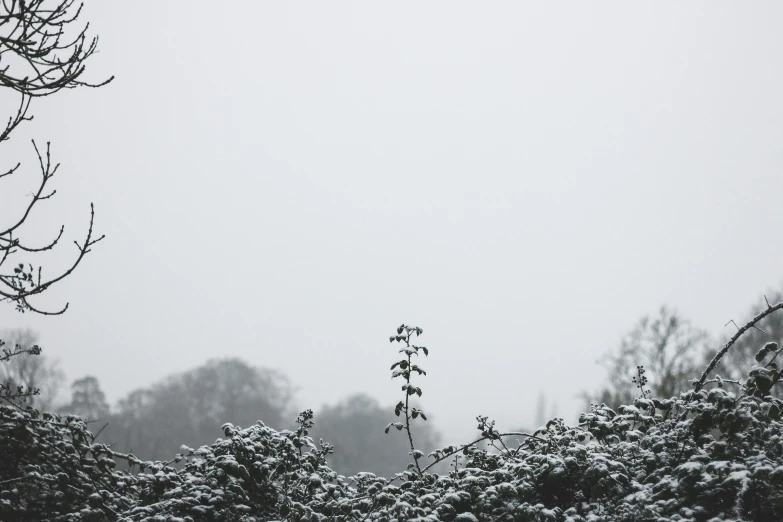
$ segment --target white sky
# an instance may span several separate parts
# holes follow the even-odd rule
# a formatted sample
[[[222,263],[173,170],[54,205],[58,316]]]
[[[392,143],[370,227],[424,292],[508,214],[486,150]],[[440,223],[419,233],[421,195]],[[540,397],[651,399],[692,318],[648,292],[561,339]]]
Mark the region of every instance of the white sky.
[[[421,341],[431,349],[422,404],[449,442],[463,442],[475,432],[475,415],[490,415],[502,429],[532,424],[537,393],[543,389],[567,421],[575,421],[580,390],[597,388],[605,373],[595,362],[642,316],[667,303],[717,335],[781,278],[783,206],[783,77],[781,67],[783,4],[773,2],[601,3],[333,2],[198,2],[184,1],[88,2],[84,14],[101,41],[89,77],[118,76],[108,88],[62,93],[33,107],[35,119],[2,148],[3,164],[24,160],[28,170],[0,193],[5,210],[35,183],[30,138],[52,141],[53,155],[62,165],[55,199],[42,206],[31,227],[51,233],[64,221],[68,241],[81,238],[94,200],[97,231],[107,235],[72,277],[37,302],[43,306],[72,302],[65,317],[42,318],[0,307],[0,325],[38,329],[46,354],[60,359],[70,379],[94,373],[111,399],[214,357],[235,356],[283,371],[299,386],[298,405],[316,408],[362,390],[391,405],[403,396],[387,370],[397,354],[387,338],[402,321],[425,328]],[[76,249],[66,244],[55,261],[65,261]]]

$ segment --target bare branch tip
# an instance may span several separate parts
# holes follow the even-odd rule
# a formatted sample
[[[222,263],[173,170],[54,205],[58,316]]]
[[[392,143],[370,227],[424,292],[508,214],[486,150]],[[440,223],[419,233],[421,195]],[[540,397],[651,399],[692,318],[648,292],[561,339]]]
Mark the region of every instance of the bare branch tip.
[[[734,324],[734,325],[739,331],[739,327],[733,319],[731,320],[729,320],[724,326],[724,327],[729,325],[730,324]]]

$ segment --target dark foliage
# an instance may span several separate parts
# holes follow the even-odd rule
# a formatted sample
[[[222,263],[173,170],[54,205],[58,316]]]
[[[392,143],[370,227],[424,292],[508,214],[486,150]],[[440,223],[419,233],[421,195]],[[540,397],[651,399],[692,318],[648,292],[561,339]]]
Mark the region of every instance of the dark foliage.
[[[418,449],[410,452],[416,462],[389,479],[363,472],[347,479],[325,466],[331,447],[327,444],[315,445],[309,435],[313,427],[311,410],[300,414],[297,431],[277,431],[258,423],[244,430],[226,423],[221,440],[195,450],[183,446],[180,453],[169,462],[145,462],[96,442],[80,417],[42,414],[31,408],[0,406],[0,520],[72,520],[197,521],[326,520],[563,521],[778,521],[783,519],[783,402],[767,393],[780,379],[775,361],[781,350],[775,343],[766,343],[758,353],[759,366],[752,369],[747,383],[729,392],[721,379],[704,379],[713,389],[700,388],[667,399],[651,398],[643,388],[634,403],[614,410],[603,404],[582,415],[578,426],[568,426],[556,418],[534,434],[512,434],[520,443],[509,445],[509,434],[499,434],[485,417],[478,417],[482,439],[459,447],[446,447],[430,454],[438,463],[461,454],[464,463],[445,475],[430,473]],[[484,439],[500,450],[493,454],[475,447]],[[413,417],[412,407],[401,429],[413,440],[410,421]],[[399,374],[406,379],[406,395],[411,390],[409,375]],[[406,356],[403,371],[414,369]]]
[[[754,327],[743,334],[721,360],[715,368],[715,373],[726,379],[740,380],[745,377],[746,369],[753,364],[754,357],[760,347],[769,341],[783,343],[783,314],[772,314],[757,322]],[[783,302],[783,292],[775,290],[758,299],[756,304],[750,307],[747,314],[747,319],[752,318],[767,308],[769,302]],[[723,337],[722,342],[726,343],[734,333],[736,323],[730,321],[725,328],[731,332]],[[776,397],[783,398],[780,388],[770,391]]]

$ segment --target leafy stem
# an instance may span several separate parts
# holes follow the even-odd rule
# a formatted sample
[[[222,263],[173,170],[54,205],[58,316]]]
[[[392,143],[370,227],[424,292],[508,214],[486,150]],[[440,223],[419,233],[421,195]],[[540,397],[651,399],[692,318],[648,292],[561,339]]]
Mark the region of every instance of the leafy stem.
[[[420,327],[412,327],[402,324],[397,330],[397,334],[390,337],[390,342],[404,342],[406,346],[398,351],[405,354],[405,358],[391,365],[392,378],[402,377],[406,380],[401,390],[405,392],[405,399],[395,406],[395,415],[399,417],[404,412],[405,423],[397,422],[389,423],[385,429],[385,433],[389,432],[390,427],[394,426],[398,431],[405,430],[407,435],[416,470],[420,477],[423,473],[418,460],[425,454],[415,448],[412,436],[411,425],[411,420],[420,417],[426,422],[427,418],[422,410],[410,406],[410,397],[415,394],[421,397],[422,393],[421,388],[411,384],[411,378],[413,371],[421,375],[426,375],[425,371],[417,365],[413,364],[412,359],[413,355],[418,355],[421,350],[425,356],[429,355],[427,347],[412,345],[411,340],[413,334],[417,337],[424,332]]]

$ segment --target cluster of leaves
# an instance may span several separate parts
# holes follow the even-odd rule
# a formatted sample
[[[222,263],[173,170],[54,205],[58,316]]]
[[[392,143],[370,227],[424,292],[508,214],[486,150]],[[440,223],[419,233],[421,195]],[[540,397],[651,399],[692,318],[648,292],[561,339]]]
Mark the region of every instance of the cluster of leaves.
[[[440,520],[448,522],[489,520],[573,522],[660,521],[777,521],[783,519],[783,401],[762,391],[759,375],[778,377],[773,359],[780,349],[767,343],[757,361],[767,365],[751,369],[751,377],[734,392],[722,380],[707,381],[708,386],[666,399],[652,398],[645,389],[632,404],[613,409],[604,404],[592,406],[573,427],[556,418],[534,434],[500,433],[486,416],[477,417],[481,438],[468,444],[437,449],[428,455],[435,461],[427,467],[420,466],[421,452],[412,449],[415,463],[389,479],[362,472],[346,479],[325,465],[333,447],[321,441],[317,447],[309,435],[314,425],[312,410],[299,414],[296,431],[276,431],[260,423],[245,429],[224,424],[224,438],[195,450],[184,446],[171,462],[146,462],[96,442],[83,420],[71,415],[40,414],[31,408],[0,406],[0,520],[260,521],[265,520],[349,521]],[[410,336],[421,330],[403,327],[406,358],[392,370],[412,372]],[[410,438],[413,408],[404,403],[396,409]],[[435,464],[455,457],[454,469],[444,475],[428,472]],[[405,397],[409,397],[410,375],[399,375],[406,379]],[[490,441],[493,451],[478,447],[480,441]],[[644,374],[639,367],[639,385]]]
[[[24,402],[35,396],[40,394],[40,390],[35,386],[28,384],[10,381],[0,382],[0,397],[3,401],[11,403],[16,402]],[[37,344],[30,346],[24,346],[15,342],[13,350],[7,348],[7,343],[0,339],[0,364],[6,364],[15,357],[26,354],[35,356],[40,354],[42,350]]]
[[[12,357],[26,353],[33,355],[37,355],[41,353],[41,348],[36,344],[30,347],[26,347],[19,344],[15,344],[13,351],[5,347],[6,343],[2,340],[0,340],[0,362],[8,362]]]
[[[246,429],[224,424],[224,438],[196,450],[184,446],[171,462],[144,461],[98,442],[82,419],[73,415],[42,414],[30,407],[0,405],[0,520],[108,520],[157,521],[244,520],[377,521],[410,520],[475,521],[482,520],[581,522],[590,521],[705,521],[737,520],[774,521],[783,519],[783,401],[767,393],[780,379],[775,360],[781,350],[776,343],[766,343],[758,353],[757,362],[745,383],[711,379],[705,385],[667,399],[652,398],[645,388],[644,368],[636,368],[641,397],[615,410],[604,404],[592,406],[573,427],[556,418],[534,434],[500,433],[487,417],[477,416],[481,439],[459,446],[450,446],[430,452],[433,463],[422,469],[423,453],[414,447],[410,420],[424,415],[405,400],[396,405],[395,413],[406,420],[399,429],[407,432],[415,462],[389,479],[363,472],[346,479],[325,465],[333,448],[322,441],[316,446],[309,434],[314,425],[312,410],[299,414],[296,431],[276,431],[260,422]],[[405,358],[393,365],[394,376],[405,378],[405,398],[421,393],[410,382],[411,373],[425,374],[411,360],[422,348],[410,342],[422,329],[402,325],[392,340],[405,344]],[[454,469],[445,475],[428,472],[435,464],[454,457]],[[478,447],[487,440],[495,451]],[[725,390],[727,383],[737,387],[736,392]]]
[[[775,361],[781,351],[779,345],[774,342],[768,342],[755,354],[755,359],[758,363],[762,363],[768,356],[773,355],[763,367],[755,367],[750,371],[749,378],[745,384],[747,393],[751,394],[758,397],[763,397],[770,394],[774,386],[780,382],[781,372]]]
[[[331,449],[326,443],[317,449],[306,434],[311,425],[312,411],[305,412],[299,417],[300,429],[278,432],[259,423],[244,430],[227,423],[223,427],[225,436],[209,446],[194,449],[183,446],[181,452],[170,462],[142,461],[131,454],[118,453],[104,444],[97,443],[82,419],[72,415],[40,414],[35,410],[0,406],[0,519],[7,520],[228,520],[259,521],[277,519],[283,514],[310,510],[306,506],[322,477],[335,479],[336,475],[325,467],[325,456]],[[128,469],[119,469],[118,462],[130,464]]]
[[[556,419],[515,449],[495,454],[469,447],[462,448],[466,466],[444,475],[406,471],[389,480],[362,472],[349,480],[326,468],[325,458],[331,448],[325,444],[316,448],[307,434],[313,423],[306,413],[299,417],[299,430],[278,432],[260,423],[245,430],[224,424],[225,438],[196,450],[185,448],[174,460],[186,463],[178,470],[169,462],[144,462],[95,442],[83,421],[75,416],[39,415],[34,411],[0,406],[0,436],[3,440],[0,470],[0,518],[18,520],[412,520],[527,520],[531,521],[732,520],[774,521],[783,517],[783,426],[779,420],[783,402],[772,397],[737,396],[719,387],[666,400],[640,398],[616,412],[602,405],[581,416],[579,426],[569,427]],[[117,470],[119,459],[135,464],[130,470]]]

